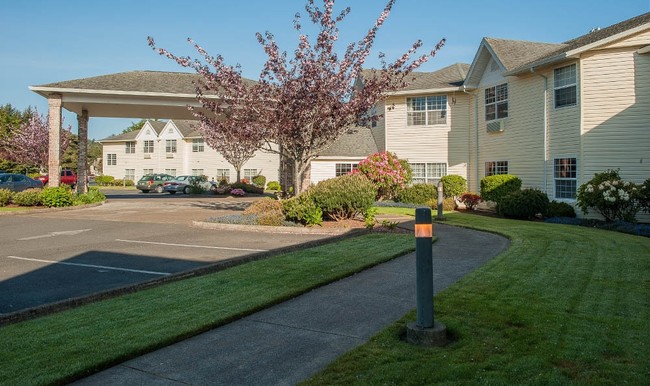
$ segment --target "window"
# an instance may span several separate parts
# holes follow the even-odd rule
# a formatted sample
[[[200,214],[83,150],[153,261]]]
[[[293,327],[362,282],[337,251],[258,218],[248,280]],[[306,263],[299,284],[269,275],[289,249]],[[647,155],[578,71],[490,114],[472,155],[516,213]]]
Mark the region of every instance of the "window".
[[[572,65],[559,68],[554,70],[554,91],[555,107],[557,108],[569,106],[575,106],[577,103],[577,78],[576,65],[572,63]]]
[[[125,169],[124,174],[124,179],[126,180],[135,181],[135,169]]]
[[[504,118],[508,117],[508,85],[506,83],[485,89],[485,120],[487,121]]]
[[[554,160],[554,168],[555,190],[555,198],[562,199],[576,199],[577,179],[577,162],[576,158],[559,158]]]
[[[171,140],[167,139],[169,140],[166,140],[166,153],[176,153],[177,151],[177,140],[173,139]]]
[[[117,164],[116,159],[116,154],[107,154],[107,165],[111,166],[111,165],[115,166]]]
[[[437,184],[438,180],[443,176],[447,175],[447,163],[410,163],[413,173],[413,184],[420,183]]]
[[[446,124],[447,106],[447,96],[428,96],[426,97],[421,97],[407,98],[407,126],[422,125],[429,125]]]
[[[152,140],[147,140],[143,141],[143,152],[146,153],[153,153],[154,151],[154,141]]]
[[[336,163],[335,168],[335,176],[337,177],[339,176],[348,174],[359,167],[357,163]]]
[[[143,175],[146,175],[153,174],[153,169],[143,169]]]
[[[248,180],[249,183],[252,183],[253,176],[254,177],[258,175],[258,170],[256,169],[244,169],[244,179]]]
[[[200,176],[204,175],[204,169],[192,169],[192,175],[195,176]]]
[[[125,147],[125,153],[128,154],[134,154],[136,149],[136,143],[134,142],[126,142]]]
[[[195,152],[204,152],[204,140],[202,139],[193,139],[192,146],[192,151]]]
[[[170,175],[176,177],[176,169],[165,169],[165,173]]]
[[[217,169],[217,181],[226,180],[226,182],[230,182],[230,170],[228,169]]]
[[[508,174],[508,161],[491,161],[485,163],[485,176],[487,177],[488,176],[502,174]]]

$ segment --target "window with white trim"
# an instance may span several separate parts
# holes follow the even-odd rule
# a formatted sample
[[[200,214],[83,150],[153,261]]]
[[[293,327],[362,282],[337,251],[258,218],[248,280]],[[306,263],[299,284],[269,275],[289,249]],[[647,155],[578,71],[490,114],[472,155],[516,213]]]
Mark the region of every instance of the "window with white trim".
[[[176,153],[177,151],[177,140],[175,139],[167,139],[166,142],[166,153]]]
[[[413,184],[422,183],[433,184],[437,184],[440,178],[447,175],[447,163],[410,163],[412,171],[412,180]]]
[[[145,154],[148,153],[153,153],[154,151],[154,141],[152,140],[144,140],[143,143],[143,151]]]
[[[509,168],[508,161],[490,161],[485,163],[485,176],[497,175],[502,174],[509,174]]]
[[[258,175],[258,170],[256,169],[244,169],[244,174],[243,178],[247,180],[250,183],[252,183],[253,176],[254,177]]]
[[[153,169],[143,169],[143,176],[146,175],[153,174]]]
[[[348,174],[352,172],[354,170],[358,169],[358,163],[336,163],[335,166],[335,175],[336,177]]]
[[[562,199],[576,199],[577,183],[577,158],[556,158],[554,161],[555,198]]]
[[[135,169],[125,169],[124,174],[124,179],[126,180],[135,181]]]
[[[107,154],[107,165],[110,166],[115,166],[117,163],[116,159],[116,154]]]
[[[165,169],[165,173],[170,175],[174,177],[176,177],[177,173],[177,169],[173,168],[175,169]]]
[[[204,152],[204,140],[201,138],[194,138],[192,142],[192,152]]]
[[[218,182],[219,181],[225,180],[226,182],[230,182],[230,170],[228,169],[217,169],[217,174],[216,174]]]
[[[192,175],[195,176],[200,176],[204,175],[204,169],[192,169]]]
[[[437,96],[431,96],[407,98],[407,126],[426,125],[433,125],[446,124],[447,110],[447,95],[439,95]]]
[[[489,121],[508,117],[508,83],[503,84],[485,89],[485,120]]]
[[[132,141],[131,141],[125,143],[125,153],[128,154],[134,154],[136,150],[136,142]]]
[[[577,67],[575,63],[571,65],[555,69],[554,70],[554,93],[555,107],[558,108],[571,106],[575,106],[577,103]]]

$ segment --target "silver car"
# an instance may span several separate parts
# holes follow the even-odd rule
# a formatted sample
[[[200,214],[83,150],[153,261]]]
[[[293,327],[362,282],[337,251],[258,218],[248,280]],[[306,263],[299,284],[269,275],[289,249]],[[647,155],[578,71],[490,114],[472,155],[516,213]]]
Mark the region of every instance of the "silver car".
[[[163,187],[163,191],[172,194],[179,192],[181,192],[188,195],[191,191],[191,185],[196,184],[202,188],[207,191],[214,192],[217,187],[215,182],[208,181],[203,178],[199,176],[183,175],[184,176],[178,176],[173,179],[169,181],[164,182]]]
[[[38,180],[35,180],[23,174],[11,173],[0,173],[0,189],[6,189],[10,190],[14,192],[20,192],[26,190],[26,189],[41,188],[43,187],[42,182]]]

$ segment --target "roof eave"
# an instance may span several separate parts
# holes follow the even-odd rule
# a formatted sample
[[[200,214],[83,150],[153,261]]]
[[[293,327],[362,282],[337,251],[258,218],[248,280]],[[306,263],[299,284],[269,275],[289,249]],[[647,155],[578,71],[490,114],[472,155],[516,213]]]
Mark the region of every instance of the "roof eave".
[[[406,95],[423,94],[443,93],[461,91],[463,86],[458,86],[456,87],[437,88],[419,89],[407,90],[403,90],[387,93],[387,95],[392,96]]]
[[[168,97],[181,98],[196,99],[196,94],[174,93],[144,92],[133,91],[111,90],[80,89],[76,88],[62,88],[38,86],[29,86],[30,90],[39,94],[45,97],[52,94],[89,94],[102,95],[125,96],[161,97],[163,98]],[[218,96],[207,95],[204,97],[216,99]]]
[[[631,35],[641,32],[650,28],[650,23],[646,23],[611,36],[577,48],[566,52],[566,57],[575,57],[587,51],[609,43],[611,43]]]

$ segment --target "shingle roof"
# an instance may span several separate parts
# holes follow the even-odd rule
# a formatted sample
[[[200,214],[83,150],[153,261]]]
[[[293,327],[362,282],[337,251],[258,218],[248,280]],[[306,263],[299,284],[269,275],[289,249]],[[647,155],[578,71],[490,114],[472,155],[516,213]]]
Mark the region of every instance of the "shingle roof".
[[[557,51],[566,45],[560,44],[542,43],[526,41],[489,38],[485,37],[484,41],[488,44],[507,71],[512,70],[525,64],[536,60]]]
[[[465,63],[456,63],[433,72],[415,72],[411,73],[413,80],[409,79],[410,83],[399,91],[423,90],[436,89],[444,89],[452,87],[460,87],[462,84],[468,72],[470,65]],[[374,76],[380,70],[372,69],[362,70],[362,78],[366,79]]]
[[[99,142],[108,141],[126,141],[135,140],[140,131],[141,130],[136,130],[125,133],[123,133],[110,136],[99,141]],[[151,120],[147,120],[156,132],[159,135],[167,123],[164,121]]]
[[[366,157],[379,151],[376,143],[369,128],[361,126],[348,129],[348,132],[336,140],[330,147],[319,154],[319,156],[361,157]]]
[[[178,129],[185,138],[200,137],[201,136],[198,130],[198,121],[188,120],[173,120],[173,122]]]
[[[36,87],[72,89],[139,92],[152,93],[195,94],[195,87],[193,82],[201,79],[201,76],[195,73],[165,72],[155,71],[132,71],[66,81],[41,85]],[[253,80],[243,79],[249,84],[254,84]]]

